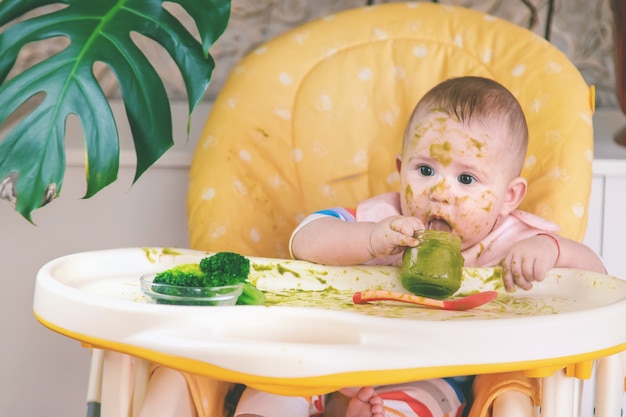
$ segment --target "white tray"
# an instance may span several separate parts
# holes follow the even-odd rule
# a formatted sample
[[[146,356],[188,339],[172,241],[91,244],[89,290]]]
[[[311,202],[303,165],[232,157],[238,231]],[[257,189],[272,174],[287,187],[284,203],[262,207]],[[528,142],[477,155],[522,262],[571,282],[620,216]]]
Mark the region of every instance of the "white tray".
[[[555,269],[530,291],[505,292],[499,280],[490,278],[492,269],[467,269],[460,293],[488,289],[496,289],[500,294],[494,302],[473,310],[462,312],[441,311],[410,305],[381,304],[354,306],[351,302],[352,292],[370,288],[401,289],[395,267],[326,267],[301,261],[251,258],[253,266],[252,280],[268,294],[269,306],[198,307],[148,304],[139,289],[139,277],[144,274],[161,271],[179,263],[197,262],[207,253],[183,249],[143,248],[126,248],[74,254],[48,262],[38,273],[34,301],[34,313],[43,324],[61,333],[90,344],[139,356],[177,368],[268,388],[267,384],[290,381],[289,385],[329,385],[325,378],[332,375],[337,387],[368,383],[392,383],[409,375],[412,379],[485,372],[504,369],[517,370],[556,366],[595,358],[626,349],[626,282],[610,276],[577,270]]]

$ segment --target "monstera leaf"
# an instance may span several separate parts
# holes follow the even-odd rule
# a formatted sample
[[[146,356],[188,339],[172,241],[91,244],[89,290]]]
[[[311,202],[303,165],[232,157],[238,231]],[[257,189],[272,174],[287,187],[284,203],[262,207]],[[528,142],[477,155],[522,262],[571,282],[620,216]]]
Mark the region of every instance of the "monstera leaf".
[[[182,6],[194,20],[202,40],[195,39],[181,23],[162,6],[162,0],[1,0],[0,5],[0,26],[6,28],[0,35],[0,125],[25,102],[35,97],[43,97],[42,101],[5,135],[0,144],[0,196],[13,202],[17,211],[31,222],[31,212],[58,196],[62,186],[65,169],[64,135],[66,119],[71,114],[77,114],[84,132],[86,156],[87,199],[116,179],[119,165],[119,145],[117,128],[110,105],[93,73],[94,62],[103,62],[111,68],[118,80],[133,138],[137,160],[135,180],[173,145],[171,111],[163,82],[147,58],[131,39],[131,32],[140,33],[161,44],[171,56],[182,73],[187,91],[190,115],[204,95],[215,64],[208,52],[209,47],[224,32],[230,13],[230,0],[169,0]],[[6,81],[22,47],[27,43],[59,36],[67,37],[71,43],[65,49]],[[59,10],[11,24],[26,13],[39,7],[55,3],[65,4]]]

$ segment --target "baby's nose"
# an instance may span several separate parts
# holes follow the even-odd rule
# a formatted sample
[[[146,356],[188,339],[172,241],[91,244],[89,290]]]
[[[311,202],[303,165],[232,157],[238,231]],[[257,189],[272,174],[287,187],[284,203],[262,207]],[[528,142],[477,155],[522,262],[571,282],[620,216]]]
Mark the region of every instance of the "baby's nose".
[[[450,193],[450,187],[446,184],[445,179],[430,189],[429,197],[432,201],[449,204],[452,200]]]

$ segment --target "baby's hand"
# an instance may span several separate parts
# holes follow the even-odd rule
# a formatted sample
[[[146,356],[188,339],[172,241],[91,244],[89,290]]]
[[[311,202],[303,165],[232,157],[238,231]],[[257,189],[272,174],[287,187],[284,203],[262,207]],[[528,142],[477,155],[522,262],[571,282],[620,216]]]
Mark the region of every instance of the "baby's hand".
[[[559,248],[553,238],[549,236],[540,234],[520,241],[513,246],[509,255],[502,260],[500,264],[503,268],[503,279],[505,287],[507,291],[513,291],[516,283],[521,288],[529,291],[532,287],[532,282],[538,282],[543,281],[548,271],[555,266],[559,256]]]
[[[413,237],[416,230],[424,229],[423,223],[418,219],[414,217],[404,216],[394,216],[384,219],[376,224],[370,235],[370,251],[373,257],[380,258],[384,258],[387,256],[397,254],[403,251],[405,247],[416,247],[419,241]]]

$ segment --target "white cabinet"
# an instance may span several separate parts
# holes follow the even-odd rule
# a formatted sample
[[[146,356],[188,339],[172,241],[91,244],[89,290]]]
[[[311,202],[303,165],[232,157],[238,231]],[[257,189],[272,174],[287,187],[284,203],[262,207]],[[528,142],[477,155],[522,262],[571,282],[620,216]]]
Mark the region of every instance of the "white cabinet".
[[[589,210],[589,221],[585,239],[585,243],[597,252],[604,260],[609,274],[626,280],[626,148],[616,144],[614,140],[615,133],[626,128],[626,117],[618,110],[598,110],[594,116],[594,139],[595,145],[593,167],[594,176],[592,186],[592,192]]]
[[[589,208],[589,221],[584,242],[602,256],[609,274],[626,280],[626,148],[616,144],[614,140],[616,133],[626,128],[626,117],[618,110],[598,110],[594,116],[594,151],[592,192]],[[583,417],[593,416],[593,399],[594,383],[593,379],[584,382],[585,389],[583,393]],[[625,392],[622,406],[626,411],[626,394]]]

